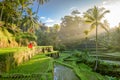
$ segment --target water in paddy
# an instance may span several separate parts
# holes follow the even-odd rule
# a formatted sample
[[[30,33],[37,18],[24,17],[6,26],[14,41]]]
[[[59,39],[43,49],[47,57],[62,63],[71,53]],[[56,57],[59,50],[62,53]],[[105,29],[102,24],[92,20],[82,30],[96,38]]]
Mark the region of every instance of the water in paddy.
[[[59,64],[55,64],[54,69],[54,80],[80,80],[76,75],[72,69],[61,65]]]

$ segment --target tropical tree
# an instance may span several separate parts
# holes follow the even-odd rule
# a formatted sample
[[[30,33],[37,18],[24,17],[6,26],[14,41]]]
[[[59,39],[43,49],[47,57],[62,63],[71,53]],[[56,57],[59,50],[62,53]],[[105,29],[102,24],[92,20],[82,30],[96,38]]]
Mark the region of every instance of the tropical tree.
[[[57,32],[60,31],[60,25],[58,24],[54,24],[53,27],[53,32]]]
[[[120,41],[120,24],[119,22],[118,26],[115,27],[110,30],[110,36],[109,41],[110,39],[109,44],[108,48],[109,47],[111,49],[115,50],[116,51],[120,51],[120,43],[119,45]]]
[[[17,1],[4,0],[0,2],[0,20],[5,21],[7,23],[14,23],[17,19],[19,15],[19,13],[17,9],[18,5],[19,6],[17,2]]]
[[[2,16],[4,7],[5,2],[3,1],[1,1],[0,4],[0,11],[1,9],[0,14],[0,22],[2,20]]]
[[[88,10],[84,13],[85,22],[90,23],[91,30],[95,28],[96,28],[96,61],[94,70],[98,69],[97,68],[98,60],[97,54],[98,44],[98,26],[99,26],[106,30],[107,31],[108,31],[104,25],[103,25],[101,21],[103,18],[105,14],[111,12],[109,10],[105,10],[105,8],[98,8],[97,6],[93,6],[95,7]]]
[[[22,13],[28,8],[30,4],[33,4],[29,2],[31,1],[27,0],[18,0],[19,5],[20,3],[20,8]]]
[[[19,6],[20,4],[21,16],[22,20],[23,20],[21,24],[21,26],[22,24],[21,29],[23,29],[24,32],[24,26],[27,25],[26,29],[29,28],[30,30],[28,31],[33,31],[31,32],[35,31],[35,28],[39,26],[38,23],[38,16],[37,15],[39,7],[40,4],[43,4],[49,0],[47,0],[18,0]],[[38,5],[37,12],[36,13],[31,10],[33,9],[30,9],[30,5],[34,4],[35,1],[37,1],[39,4]],[[36,14],[36,15],[35,16],[35,14]]]
[[[37,9],[37,14],[39,10],[39,5],[43,5],[44,3],[48,1],[49,0],[35,0],[39,3]]]
[[[79,10],[73,10],[71,13],[71,14],[77,16],[75,15],[80,14]]]
[[[21,30],[25,31],[34,32],[39,26],[38,18],[35,14],[37,13],[31,11],[33,10],[29,8],[27,10],[27,15],[24,15],[22,23],[21,27],[22,25],[23,27],[23,29]]]

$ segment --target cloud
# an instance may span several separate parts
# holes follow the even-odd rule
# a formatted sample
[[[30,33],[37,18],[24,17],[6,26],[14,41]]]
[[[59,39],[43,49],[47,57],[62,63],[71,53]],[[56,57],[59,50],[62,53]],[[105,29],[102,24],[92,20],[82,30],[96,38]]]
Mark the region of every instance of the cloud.
[[[54,22],[50,23],[46,23],[46,26],[51,27],[55,24],[60,24],[62,22],[59,20],[54,20]]]
[[[105,1],[103,1],[103,5],[104,5],[108,2]]]
[[[46,17],[42,16],[41,15],[40,19],[46,19]]]
[[[68,10],[72,11],[75,10],[79,10],[78,7],[72,7]]]
[[[119,0],[105,0],[101,3],[104,5],[110,5],[115,4],[120,2]]]
[[[48,19],[44,22],[49,23],[53,23],[54,21],[54,20],[50,18],[46,18]]]
[[[110,10],[110,13],[106,14],[105,17],[108,21],[110,23],[110,27],[114,27],[114,26],[118,25],[118,24],[120,21],[120,17],[118,17],[120,14],[120,10],[119,12],[120,3],[119,5],[120,1],[118,0],[112,0],[114,1],[110,0],[106,0],[106,2],[103,1],[103,5],[102,6],[106,8],[108,10]]]
[[[46,24],[46,26],[51,27],[54,25],[52,24]]]
[[[45,23],[46,26],[51,27],[55,24],[60,24],[61,22],[61,20],[53,19],[51,18],[41,17],[39,18],[43,20],[40,20],[44,23]]]

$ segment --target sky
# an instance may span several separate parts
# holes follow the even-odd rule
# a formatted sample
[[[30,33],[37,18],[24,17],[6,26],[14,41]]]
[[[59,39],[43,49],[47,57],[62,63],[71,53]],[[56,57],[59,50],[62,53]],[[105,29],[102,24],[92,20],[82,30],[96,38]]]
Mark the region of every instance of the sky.
[[[59,24],[61,21],[61,17],[62,19],[65,15],[69,15],[72,11],[73,10],[77,9],[78,10],[79,10],[81,14],[89,9],[94,7],[95,5],[99,7],[104,7],[107,9],[105,10],[110,10],[110,13],[106,14],[105,18],[103,19],[107,19],[110,25],[110,27],[114,27],[114,26],[118,25],[118,24],[120,21],[120,9],[119,11],[120,4],[120,0],[49,0],[48,2],[42,5],[40,5],[39,11],[38,16],[39,14],[39,19],[42,23],[46,23],[44,24],[48,26],[53,26],[55,24]],[[36,4],[38,3],[35,3],[34,8],[38,7],[37,6]]]

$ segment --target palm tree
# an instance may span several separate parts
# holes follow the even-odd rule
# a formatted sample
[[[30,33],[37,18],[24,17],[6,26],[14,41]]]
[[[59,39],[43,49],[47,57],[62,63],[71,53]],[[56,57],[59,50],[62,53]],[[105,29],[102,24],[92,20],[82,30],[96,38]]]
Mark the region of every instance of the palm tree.
[[[21,11],[24,12],[25,8],[26,10],[30,4],[31,4],[29,0],[18,0],[18,4],[19,3],[21,7]]]
[[[38,13],[39,9],[39,4],[40,4],[41,5],[42,5],[49,0],[35,0],[39,3],[37,8],[37,12],[35,13]]]
[[[1,1],[0,4],[0,10],[1,8],[0,15],[0,22],[2,20],[2,16],[4,7],[4,1]]]
[[[0,21],[2,21],[4,12],[8,10],[6,8],[10,5],[8,3],[10,2],[6,0],[2,0],[0,3]]]
[[[0,20],[4,21],[8,23],[9,21],[9,23],[13,22],[14,19],[16,19],[18,12],[16,9],[18,7],[18,3],[17,5],[16,1],[12,1],[12,2],[9,0],[4,0],[0,2],[0,11],[1,9],[0,14]]]
[[[98,33],[98,26],[100,26],[107,31],[108,31],[104,25],[103,25],[101,21],[105,14],[111,12],[109,10],[105,10],[105,8],[99,8],[95,6],[93,6],[95,7],[88,10],[86,10],[88,11],[84,13],[85,22],[90,23],[91,27],[91,29],[96,28],[96,59],[94,71],[95,70],[97,69],[98,59],[97,55],[98,43],[98,35],[97,37]]]
[[[18,4],[20,5],[21,16],[20,14],[21,18],[20,18],[22,22],[24,19],[24,15],[26,14],[29,7],[32,3],[31,4],[30,0],[18,0]],[[23,28],[24,30],[22,23],[20,23],[20,27],[22,31],[23,29],[23,33],[24,32]]]
[[[25,28],[25,32],[26,31],[34,32],[39,26],[38,17],[36,17],[35,12],[32,12],[32,9],[28,8],[27,11],[27,15],[25,15],[22,22],[22,26],[26,27]],[[24,32],[24,27],[23,30]]]

